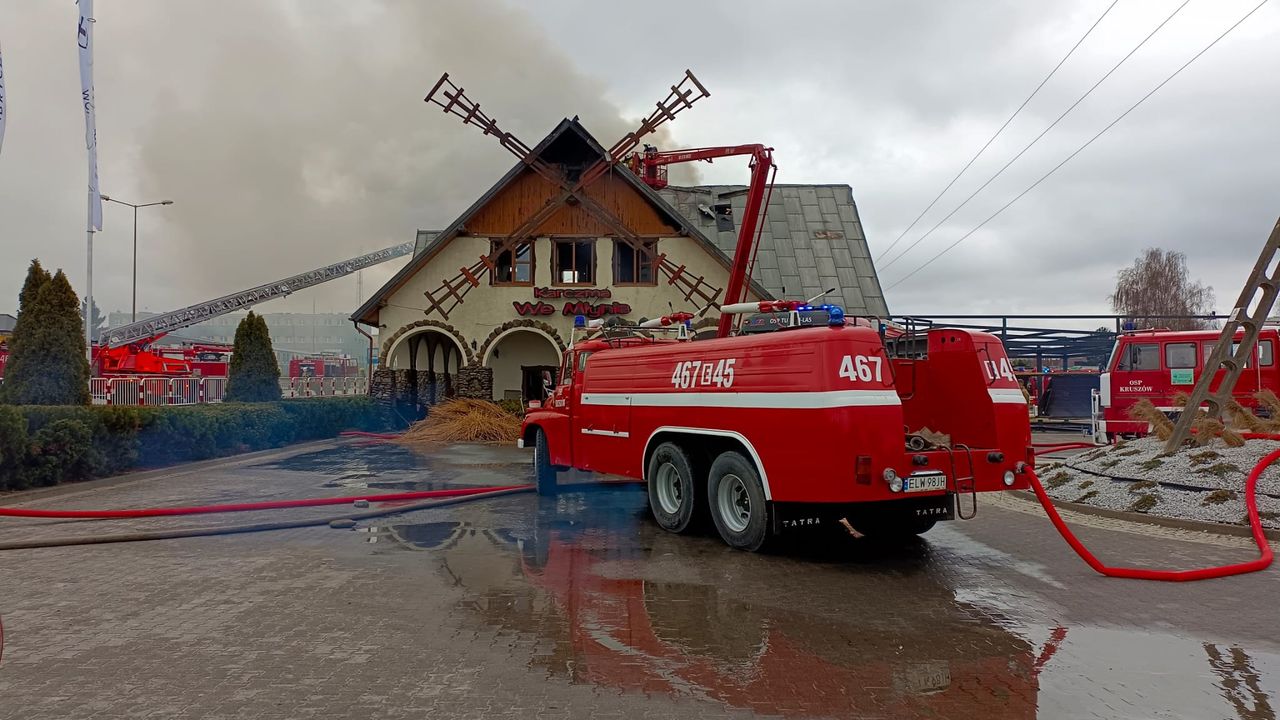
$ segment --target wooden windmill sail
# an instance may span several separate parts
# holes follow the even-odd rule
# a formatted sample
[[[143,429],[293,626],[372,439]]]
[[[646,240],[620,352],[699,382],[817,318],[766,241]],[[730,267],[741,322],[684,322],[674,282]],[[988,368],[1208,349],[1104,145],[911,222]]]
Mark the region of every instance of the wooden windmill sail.
[[[486,136],[491,136],[535,173],[553,185],[557,190],[543,205],[512,230],[492,244],[491,251],[469,267],[461,267],[454,276],[443,279],[441,285],[425,292],[428,314],[437,313],[444,319],[462,303],[470,290],[479,286],[496,267],[500,256],[534,237],[539,228],[564,207],[571,206],[581,209],[616,234],[617,239],[643,252],[645,240],[638,235],[610,209],[586,192],[592,184],[611,173],[639,144],[642,139],[709,93],[689,70],[641,123],[638,128],[617,141],[604,155],[585,168],[562,166],[548,162],[512,133],[505,131],[458,87],[445,72],[424,99],[461,119],[464,124],[479,127]],[[703,277],[695,275],[658,253],[652,260],[656,277],[663,277],[669,285],[681,287],[686,301],[702,306],[714,305],[723,289],[712,287]]]

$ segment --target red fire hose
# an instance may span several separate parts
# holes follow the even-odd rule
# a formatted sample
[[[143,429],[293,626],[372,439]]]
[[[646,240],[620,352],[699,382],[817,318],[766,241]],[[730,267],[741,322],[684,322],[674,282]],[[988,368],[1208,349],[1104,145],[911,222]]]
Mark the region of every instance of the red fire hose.
[[[522,486],[478,487],[394,493],[374,493],[354,496],[311,498],[291,500],[184,507],[130,509],[122,510],[49,510],[18,508],[0,508],[0,516],[40,518],[81,519],[134,518],[224,513],[331,505],[350,504],[358,500],[366,500],[370,502],[388,502],[457,497],[528,487]]]
[[[1269,566],[1273,559],[1273,553],[1263,531],[1256,501],[1256,484],[1262,473],[1280,458],[1280,448],[1264,456],[1254,467],[1247,478],[1245,501],[1253,537],[1259,549],[1260,556],[1252,561],[1221,566],[1184,570],[1155,570],[1142,568],[1116,567],[1105,565],[1085,547],[1063,521],[1033,470],[1029,472],[1032,489],[1055,527],[1075,552],[1094,570],[1107,577],[1179,582],[1218,578],[1260,571]],[[1280,435],[1253,433],[1242,433],[1245,438],[1280,440]],[[1073,449],[1081,447],[1096,447],[1090,443],[1077,443],[1050,446],[1056,449]]]

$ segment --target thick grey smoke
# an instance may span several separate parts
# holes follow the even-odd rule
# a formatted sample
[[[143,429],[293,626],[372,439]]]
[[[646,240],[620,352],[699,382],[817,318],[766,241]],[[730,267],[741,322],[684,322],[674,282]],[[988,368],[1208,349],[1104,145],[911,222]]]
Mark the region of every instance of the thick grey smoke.
[[[128,32],[129,51],[151,59],[147,81],[164,88],[139,139],[138,168],[143,195],[171,194],[178,201],[168,215],[170,266],[201,268],[198,278],[184,285],[184,295],[203,297],[412,238],[415,228],[443,228],[516,161],[493,141],[422,100],[440,73],[446,70],[507,129],[533,145],[564,116],[576,114],[606,146],[635,126],[604,98],[605,85],[581,72],[518,11],[490,2],[427,3],[387,0],[355,4],[348,2],[267,3],[246,1],[216,4],[158,3],[130,10],[138,22]],[[366,293],[392,270],[385,267],[366,279]]]
[[[104,192],[138,203],[167,197],[174,205],[141,213],[140,305],[162,311],[411,239],[416,229],[439,229],[448,224],[517,160],[493,141],[422,99],[445,70],[506,129],[533,145],[563,117],[577,115],[606,147],[637,124],[606,97],[606,84],[566,56],[524,12],[492,0],[429,3],[394,0],[229,1],[197,4],[141,0],[127,3],[98,2],[96,81]],[[80,288],[84,269],[75,245],[77,217],[83,217],[83,186],[73,181],[84,161],[82,116],[77,114],[73,14],[48,5],[22,11],[6,6],[34,34],[30,42],[6,43],[13,112],[5,158],[12,187],[36,183],[56,150],[58,178],[40,192],[61,197],[57,231],[38,217],[8,233],[21,242],[12,261],[23,265],[33,253],[68,268]],[[128,209],[108,204],[105,232],[97,237],[97,295],[104,308],[128,307],[130,218]],[[320,310],[350,311],[355,305],[354,281],[341,281],[269,307],[309,312],[314,297]],[[366,296],[395,270],[394,263],[365,273]],[[629,105],[642,108],[665,94],[665,85],[656,85],[649,97]],[[21,270],[12,271],[0,287],[21,284]],[[37,238],[45,233],[58,240],[52,247]],[[38,127],[41,114],[58,129]],[[678,79],[684,67],[673,67],[671,81]]]

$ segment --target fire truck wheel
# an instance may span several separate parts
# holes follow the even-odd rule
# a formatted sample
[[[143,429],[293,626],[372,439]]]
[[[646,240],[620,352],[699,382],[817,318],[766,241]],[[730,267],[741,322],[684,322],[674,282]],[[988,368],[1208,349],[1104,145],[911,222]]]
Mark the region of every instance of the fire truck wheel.
[[[753,552],[760,550],[769,538],[768,509],[762,483],[752,463],[739,453],[730,451],[721,454],[711,466],[708,481],[708,494],[711,516],[722,539],[732,547]]]
[[[646,474],[648,495],[651,512],[659,526],[670,532],[679,533],[686,531],[695,513],[695,494],[692,467],[685,452],[676,444],[668,442],[659,445],[652,454]]]
[[[559,474],[551,464],[549,452],[544,431],[540,428],[535,430],[534,467],[536,482],[536,490],[539,495],[556,495],[558,485],[557,480]]]

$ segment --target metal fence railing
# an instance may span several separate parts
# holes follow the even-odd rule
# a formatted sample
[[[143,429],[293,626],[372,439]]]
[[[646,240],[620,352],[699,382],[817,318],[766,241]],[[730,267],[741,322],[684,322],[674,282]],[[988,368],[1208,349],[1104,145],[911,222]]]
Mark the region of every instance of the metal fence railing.
[[[121,377],[117,378],[92,378],[89,383],[92,403],[98,405],[172,406],[219,403],[223,402],[228,379],[220,377],[200,378],[141,378]],[[280,382],[283,398],[323,397],[366,394],[367,379],[363,377],[340,378],[282,378]]]
[[[227,377],[142,378],[138,377],[105,378],[97,377],[89,380],[91,403],[95,405],[173,406],[222,403],[227,386]],[[364,376],[344,377],[280,378],[283,399],[361,395],[367,394],[368,378]]]
[[[350,377],[325,377],[281,378],[280,383],[283,398],[320,397],[356,395],[366,394],[367,390],[368,378],[361,376]]]

